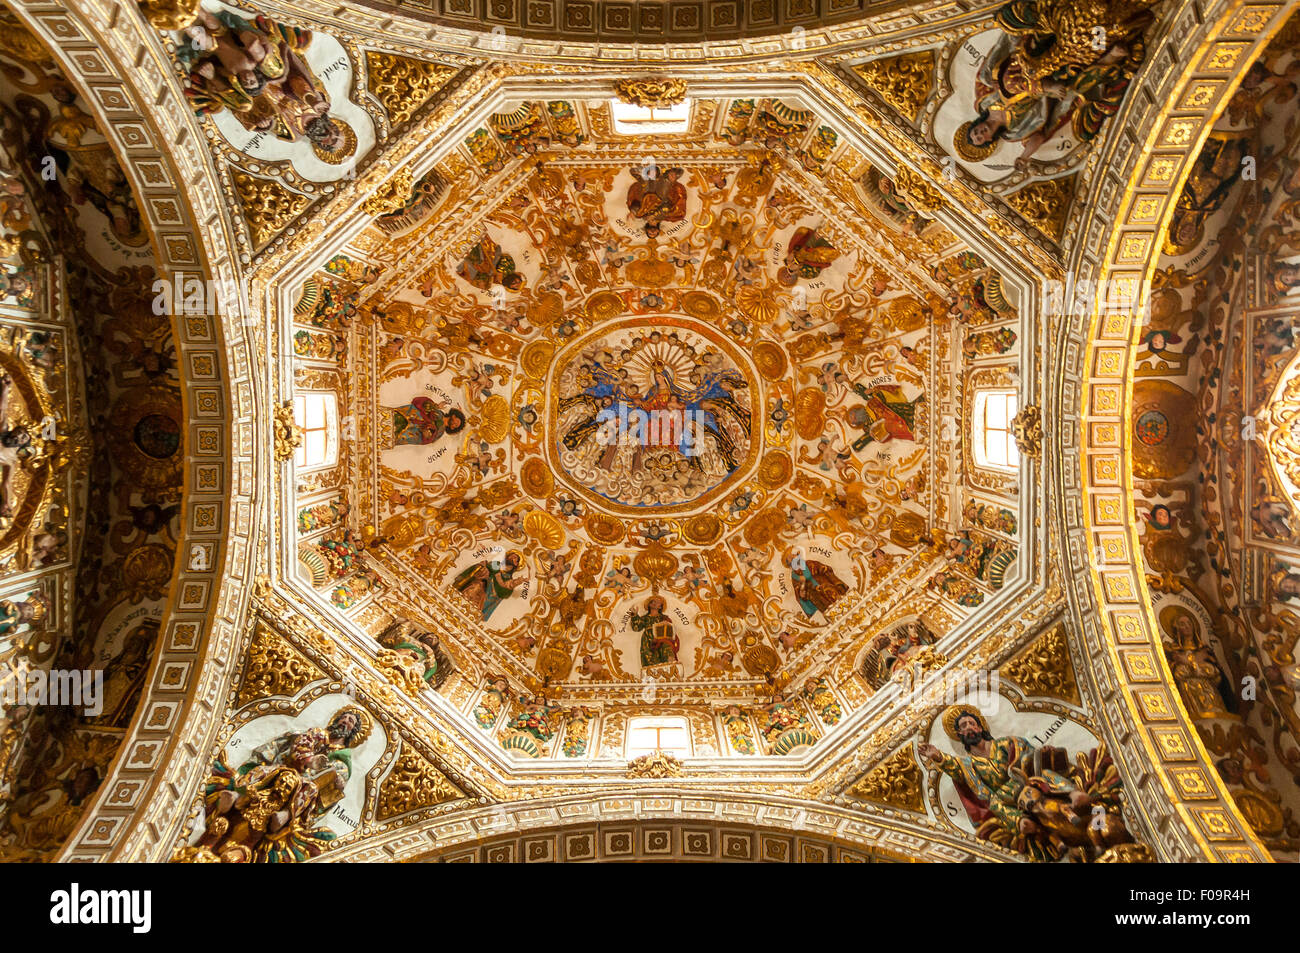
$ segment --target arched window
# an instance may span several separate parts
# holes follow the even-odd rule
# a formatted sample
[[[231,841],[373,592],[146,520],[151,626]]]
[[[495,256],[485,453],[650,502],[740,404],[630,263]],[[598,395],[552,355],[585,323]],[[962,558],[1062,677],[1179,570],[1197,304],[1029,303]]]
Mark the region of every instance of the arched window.
[[[677,134],[686,132],[689,126],[690,110],[690,101],[686,100],[672,107],[642,107],[612,99],[611,109],[614,131],[617,135],[635,136]]]
[[[974,459],[977,466],[1009,472],[1018,470],[1020,455],[1014,439],[1011,423],[1018,410],[1018,397],[1014,390],[989,390],[976,392],[973,410],[973,447]]]
[[[296,395],[294,399],[295,422],[301,431],[301,441],[295,452],[295,465],[298,470],[309,470],[332,466],[337,461],[338,449],[337,397],[332,393],[309,392]]]
[[[625,755],[630,760],[659,750],[682,758],[688,757],[691,753],[689,728],[686,718],[681,716],[635,716],[629,719]]]

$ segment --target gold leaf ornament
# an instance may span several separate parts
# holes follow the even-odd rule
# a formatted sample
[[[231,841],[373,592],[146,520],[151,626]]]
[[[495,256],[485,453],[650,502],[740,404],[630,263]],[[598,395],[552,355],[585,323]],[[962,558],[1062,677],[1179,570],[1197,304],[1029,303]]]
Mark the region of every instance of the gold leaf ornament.
[[[678,562],[677,558],[656,541],[640,552],[633,559],[633,567],[639,575],[648,580],[656,587],[669,577],[677,568]]]
[[[481,410],[481,421],[479,425],[480,436],[489,443],[497,443],[503,440],[510,431],[510,412],[508,403],[504,397],[494,394],[486,399]]]
[[[549,342],[540,340],[529,343],[522,351],[520,357],[520,367],[529,378],[540,380],[544,378],[549,367],[554,353],[553,345]]]
[[[641,77],[619,80],[614,84],[616,97],[622,102],[644,108],[667,108],[678,105],[686,99],[687,87],[684,80],[664,77]]]
[[[410,201],[414,183],[412,173],[407,169],[401,169],[392,178],[378,189],[375,194],[365,200],[362,207],[366,213],[376,217],[394,212],[400,209]]]
[[[295,451],[302,441],[302,434],[295,422],[293,405],[292,401],[287,401],[275,411],[274,432],[274,453],[276,460],[281,461],[287,460],[293,456]]]
[[[825,403],[825,395],[819,388],[809,387],[801,391],[796,395],[794,409],[795,422],[798,435],[805,440],[814,439],[821,436],[825,429],[826,424],[824,411]]]
[[[605,545],[612,545],[623,541],[626,533],[625,527],[621,520],[605,514],[597,513],[590,513],[585,520],[585,527],[588,534],[595,542]]]
[[[847,791],[850,796],[870,802],[917,812],[923,812],[922,773],[910,746],[897,751],[866,774]]]
[[[539,510],[533,510],[524,519],[524,529],[527,534],[547,549],[556,549],[564,542],[564,532],[558,521],[551,515]]]
[[[768,294],[766,289],[751,285],[743,287],[737,291],[735,300],[738,308],[741,312],[758,324],[765,325],[772,323],[778,315],[779,308],[775,300]]]
[[[164,31],[179,31],[193,23],[197,17],[201,0],[140,0],[138,6],[146,21],[156,29]]]
[[[416,60],[379,51],[366,51],[366,60],[370,90],[385,108],[394,127],[406,121],[459,71],[456,67]]]
[[[681,302],[682,308],[688,315],[704,321],[712,321],[721,313],[721,309],[714,297],[705,292],[699,291],[692,291],[684,295]]]
[[[788,364],[785,352],[776,344],[769,341],[761,341],[754,346],[752,354],[756,366],[760,374],[767,380],[778,380],[785,376]]]
[[[688,542],[698,545],[711,545],[721,538],[723,530],[723,524],[715,515],[705,513],[697,515],[685,521],[682,528],[683,536]]]
[[[234,183],[254,246],[259,248],[266,244],[314,201],[312,197],[288,190],[277,181],[255,177],[241,172],[234,172]]]
[[[1035,405],[1026,405],[1013,418],[1012,425],[1018,450],[1024,457],[1037,458],[1041,456],[1044,433],[1040,409]]]
[[[549,328],[563,317],[564,309],[563,298],[556,292],[544,292],[528,304],[526,311],[527,318],[530,323],[540,328]]]
[[[624,301],[616,294],[612,292],[601,292],[591,297],[586,303],[585,310],[589,318],[594,321],[603,321],[623,313],[627,309]]]
[[[765,455],[759,467],[758,476],[759,482],[769,489],[776,489],[782,486],[789,480],[793,473],[793,464],[791,458],[786,452],[779,450],[774,450]]]
[[[906,166],[900,165],[893,178],[893,183],[900,193],[905,196],[911,206],[919,212],[927,214],[935,212],[942,204],[941,194],[921,176]]]
[[[522,466],[520,470],[520,485],[524,492],[535,498],[544,498],[549,496],[554,488],[554,478],[548,465],[539,457],[530,457]]]

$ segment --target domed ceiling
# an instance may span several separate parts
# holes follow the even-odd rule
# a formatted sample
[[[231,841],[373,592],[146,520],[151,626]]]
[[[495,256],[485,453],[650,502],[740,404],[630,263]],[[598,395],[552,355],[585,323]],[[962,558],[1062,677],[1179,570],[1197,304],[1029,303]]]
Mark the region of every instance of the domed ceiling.
[[[1018,480],[1013,472],[974,474],[957,441],[961,377],[1012,384],[1021,322],[999,271],[939,219],[940,194],[909,170],[887,175],[797,96],[686,99],[681,131],[650,137],[613,131],[614,97],[506,102],[420,176],[404,173],[368,210],[379,213],[307,285],[294,310],[300,321],[327,330],[334,318],[326,301],[355,300],[343,386],[356,443],[348,475],[349,531],[302,547],[302,565],[319,585],[344,566],[341,550],[367,567],[333,591],[336,607],[367,599],[433,637],[448,666],[479,673],[487,692],[463,702],[480,727],[491,729],[506,685],[526,693],[542,728],[506,728],[500,742],[522,757],[601,757],[628,713],[669,707],[690,717],[698,755],[733,757],[801,752],[908,663],[989,603],[1018,571]],[[320,386],[300,370],[299,388]]]

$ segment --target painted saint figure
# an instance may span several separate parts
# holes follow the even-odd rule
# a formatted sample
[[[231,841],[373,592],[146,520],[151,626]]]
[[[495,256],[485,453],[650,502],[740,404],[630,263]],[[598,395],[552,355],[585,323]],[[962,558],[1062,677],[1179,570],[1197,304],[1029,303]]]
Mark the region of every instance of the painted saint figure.
[[[1199,624],[1191,612],[1182,606],[1172,605],[1159,610],[1158,619],[1167,638],[1165,648],[1172,674],[1189,713],[1195,718],[1225,718],[1238,711],[1240,701],[1231,682],[1221,667],[1211,647],[1201,636]]]
[[[793,553],[788,560],[791,567],[791,577],[794,593],[805,615],[810,619],[819,611],[825,616],[833,605],[848,592],[848,587],[834,572],[831,567],[818,561],[805,559]]]
[[[747,379],[724,354],[676,334],[655,330],[647,334],[630,335],[616,342],[624,346],[598,346],[577,355],[564,372],[558,407],[560,415],[555,448],[567,465],[579,465],[599,471],[592,488],[606,498],[633,505],[672,503],[692,499],[731,475],[743,462],[750,445],[752,422]]]
[[[479,612],[483,621],[487,621],[502,601],[512,595],[517,588],[527,582],[527,577],[519,572],[522,561],[521,553],[511,550],[503,560],[485,560],[472,564],[458,574],[453,581],[453,587],[465,597]]]
[[[146,620],[128,634],[119,653],[105,668],[102,709],[101,715],[94,719],[96,723],[117,728],[125,728],[136,708],[148,670],[159,626],[157,620]]]
[[[195,22],[183,31],[184,40],[177,48],[177,58],[189,71],[189,84],[185,92],[197,114],[230,112],[248,131],[268,133],[284,141],[308,140],[319,159],[337,165],[356,152],[356,133],[346,124],[330,116],[330,96],[305,59],[313,32],[258,15],[250,22],[228,11],[213,12],[200,8]]]
[[[660,235],[663,223],[682,221],[686,216],[687,191],[680,181],[685,169],[675,167],[663,170],[658,165],[649,165],[643,169],[632,169],[633,181],[628,190],[626,200],[628,210],[634,217],[645,221],[644,232],[648,238],[655,238]]]
[[[921,620],[900,624],[889,632],[881,634],[872,639],[860,670],[873,689],[880,689],[900,667],[906,665],[911,657],[924,647],[936,643],[936,637]]]
[[[827,239],[821,236],[816,228],[799,227],[792,236],[786,253],[784,265],[778,272],[778,279],[783,285],[793,286],[802,278],[810,279],[815,278],[838,258],[841,253]]]
[[[640,650],[641,665],[644,670],[659,665],[677,664],[680,641],[671,622],[665,612],[666,602],[662,597],[653,596],[647,601],[645,612],[632,615],[630,622],[632,629],[641,633]]]
[[[49,609],[48,597],[42,592],[35,592],[22,599],[16,600],[10,599],[0,600],[0,637],[6,637],[17,633],[24,626],[32,626],[45,620]]]
[[[393,430],[393,446],[433,444],[446,434],[457,434],[463,429],[466,421],[463,412],[455,408],[441,408],[430,398],[418,395],[409,404],[396,408],[386,409],[392,414]]]
[[[856,383],[852,387],[864,400],[866,404],[850,407],[847,417],[849,424],[865,432],[852,443],[852,449],[857,453],[873,442],[885,443],[894,439],[915,440],[915,418],[917,405],[924,400],[924,394],[908,401],[899,385],[878,386],[868,389]]]
[[[428,631],[421,631],[410,623],[400,620],[390,625],[377,639],[393,656],[405,671],[411,672],[419,680],[414,683],[438,689],[450,673],[450,660],[441,649],[438,634]]]
[[[1165,253],[1175,255],[1190,253],[1204,238],[1206,222],[1225,205],[1242,176],[1244,158],[1253,151],[1252,138],[1249,133],[1212,131],[1197,157],[1179,195],[1164,246]]]
[[[1085,860],[1113,845],[1130,841],[1119,807],[1120,780],[1103,746],[1078,756],[1073,765],[1064,749],[1047,746],[1037,748],[1021,736],[994,737],[985,718],[975,706],[959,705],[949,708],[942,717],[943,728],[953,742],[961,745],[965,753],[959,756],[947,755],[931,743],[920,744],[918,754],[950,778],[979,838],[986,839],[1040,860],[1058,860],[1068,851]]]
[[[456,274],[475,287],[486,292],[498,284],[513,292],[521,291],[526,282],[525,277],[517,271],[514,259],[503,251],[502,247],[485,232],[456,268]]]
[[[1001,138],[1023,144],[1016,164],[1019,168],[1067,122],[1080,142],[1096,139],[1106,119],[1117,111],[1131,81],[1144,58],[1143,32],[1155,17],[1144,4],[1123,0],[1011,0],[996,11],[995,20],[1003,33],[981,65],[975,78],[974,100],[978,115],[958,128],[953,147],[966,161],[981,162],[990,155]]]
[[[10,498],[11,483],[15,473],[32,453],[30,434],[25,426],[16,425],[11,427],[8,423],[9,409],[15,385],[9,375],[0,375],[0,516],[12,516],[13,502]]]
[[[363,709],[351,704],[335,713],[326,727],[284,733],[253,750],[252,757],[233,769],[225,752],[214,763],[204,791],[206,829],[197,846],[222,862],[297,862],[319,855],[336,833],[315,824],[328,809],[342,799],[353,770],[352,753],[369,735],[371,718]]]

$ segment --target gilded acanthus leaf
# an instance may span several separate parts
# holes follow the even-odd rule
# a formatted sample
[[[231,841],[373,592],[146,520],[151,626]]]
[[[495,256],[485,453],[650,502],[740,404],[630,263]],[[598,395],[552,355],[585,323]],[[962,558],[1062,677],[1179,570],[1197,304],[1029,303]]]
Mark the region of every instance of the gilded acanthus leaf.
[[[1282,382],[1276,389],[1273,397],[1257,417],[1267,435],[1264,439],[1272,464],[1281,486],[1300,486],[1300,427],[1295,424],[1300,418],[1300,361],[1293,361],[1283,373]],[[1291,504],[1293,510],[1300,506],[1300,496],[1293,494]],[[1244,427],[1248,418],[1242,418]]]
[[[418,696],[428,685],[424,679],[424,664],[407,654],[387,649],[380,649],[376,658],[376,667],[386,675],[409,695]]]
[[[909,120],[915,121],[934,86],[935,53],[932,49],[872,61],[854,66],[853,69],[874,92]]]
[[[401,169],[392,178],[378,189],[375,194],[365,200],[362,207],[368,215],[379,216],[397,211],[410,201],[414,183],[412,173],[407,169]]]
[[[457,73],[457,68],[443,64],[419,61],[384,52],[367,51],[366,58],[370,91],[377,97],[388,113],[391,125],[395,127],[406,121]]]
[[[1007,204],[1046,235],[1054,240],[1059,241],[1064,231],[1066,217],[1075,189],[1076,174],[1059,178],[1036,181],[1006,196]]]
[[[277,181],[260,178],[236,171],[234,175],[234,184],[247,221],[254,246],[260,248],[266,244],[314,201],[312,197],[290,191]]]
[[[412,749],[408,747],[403,750],[393,769],[379,787],[376,809],[376,819],[384,820],[406,813],[434,806],[449,801],[465,797],[464,793],[449,781],[442,772]]]
[[[150,25],[159,30],[168,31],[177,31],[182,30],[194,23],[197,17],[200,6],[199,0],[140,0],[139,5],[140,11]]]
[[[644,108],[668,108],[679,104],[686,98],[687,86],[683,80],[672,78],[642,78],[618,80],[615,84],[616,97],[622,102]]]
[[[629,762],[627,772],[628,778],[645,778],[658,779],[681,776],[683,769],[682,762],[671,754],[661,751],[657,751],[641,756]]]
[[[1153,863],[1158,860],[1152,848],[1147,844],[1139,842],[1122,844],[1106,849],[1097,859],[1096,863]]]
[[[1080,700],[1064,631],[1058,626],[1043,634],[1030,645],[1002,667],[1001,674],[1018,686],[1028,695],[1054,697],[1077,704]]]
[[[1036,459],[1041,456],[1044,433],[1041,412],[1037,405],[1025,405],[1012,420],[1013,432],[1017,447],[1022,456]]]
[[[292,696],[304,686],[326,675],[279,635],[258,621],[248,653],[244,673],[236,704],[241,706],[252,700],[273,696]]]
[[[893,178],[894,185],[906,198],[909,204],[918,211],[927,215],[936,211],[942,204],[942,195],[920,175],[901,163]]]
[[[910,746],[900,749],[872,769],[846,791],[849,796],[875,803],[921,813],[924,808],[922,789],[922,773]]]
[[[296,449],[301,445],[302,437],[301,431],[295,421],[292,401],[286,401],[275,411],[274,432],[274,450],[275,458],[279,461],[287,460],[293,456]]]

